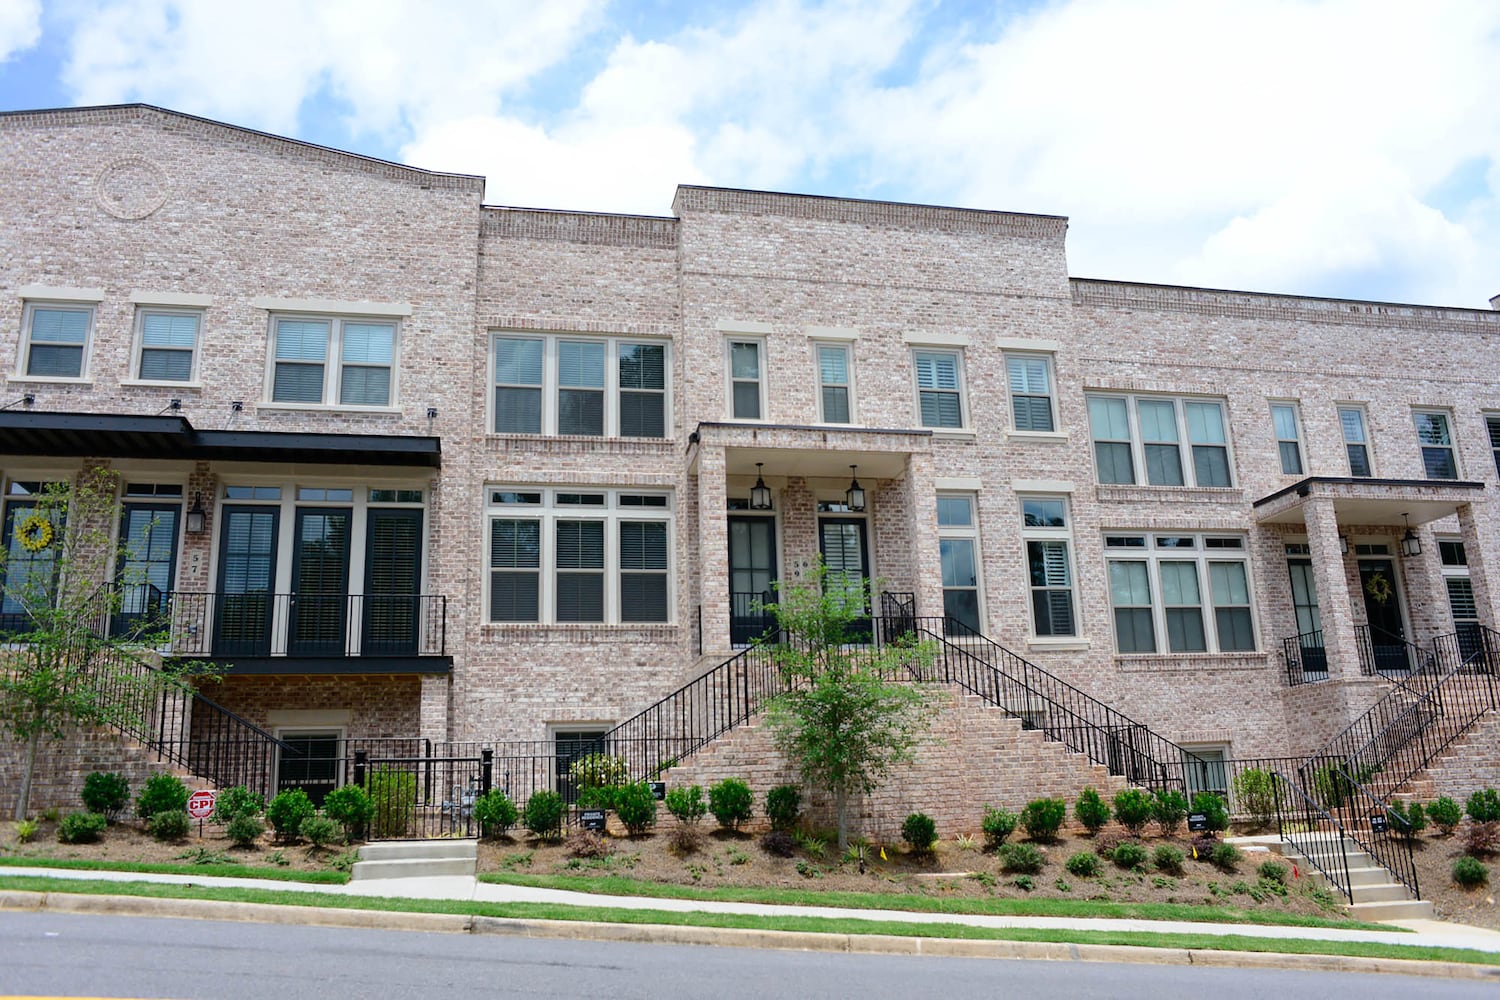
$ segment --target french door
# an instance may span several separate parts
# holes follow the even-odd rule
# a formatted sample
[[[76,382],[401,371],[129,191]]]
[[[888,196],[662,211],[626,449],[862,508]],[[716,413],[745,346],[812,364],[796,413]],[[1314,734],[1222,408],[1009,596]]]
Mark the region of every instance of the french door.
[[[819,545],[826,572],[824,583],[825,593],[840,601],[853,618],[849,625],[849,638],[858,641],[869,636],[870,629],[869,562],[865,520],[861,518],[821,518],[819,522]]]
[[[420,602],[422,510],[371,508],[367,515],[364,600],[361,650],[368,655],[399,655],[417,653],[421,613]]]
[[[295,656],[342,656],[347,650],[351,509],[300,507],[296,510],[287,654]]]
[[[777,602],[773,586],[777,578],[776,561],[775,523],[772,517],[728,517],[730,615],[730,637],[732,645],[748,645],[774,626],[774,616],[757,608]]]
[[[275,575],[280,511],[274,507],[225,505],[221,513],[219,597],[214,615],[214,656],[268,656],[271,651]]]
[[[120,593],[120,605],[111,622],[111,633],[117,637],[142,637],[165,629],[164,614],[168,597],[173,587],[177,550],[178,529],[181,510],[178,504],[128,503],[123,506],[120,533],[121,553],[117,576]]]

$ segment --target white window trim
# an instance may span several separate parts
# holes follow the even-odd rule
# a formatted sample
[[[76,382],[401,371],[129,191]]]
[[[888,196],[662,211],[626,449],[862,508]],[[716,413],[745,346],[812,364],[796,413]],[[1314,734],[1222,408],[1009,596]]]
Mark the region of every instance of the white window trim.
[[[974,492],[963,490],[944,490],[937,493],[938,500],[946,498],[960,498],[966,500],[969,507],[971,522],[966,526],[946,525],[938,524],[939,539],[967,539],[972,542],[975,573],[975,590],[980,633],[985,634],[988,624],[987,606],[985,590],[983,559],[980,535],[978,494]],[[951,589],[944,586],[943,590]],[[959,587],[954,589],[969,589]]]
[[[141,304],[137,307],[134,328],[130,379],[122,380],[121,384],[186,388],[201,387],[200,366],[203,345],[205,310],[201,308]],[[190,315],[198,319],[198,328],[192,352],[189,378],[185,380],[155,379],[145,379],[141,375],[144,348],[144,329],[146,318],[149,314]]]
[[[1232,439],[1227,401],[1224,397],[1183,394],[1088,392],[1085,400],[1111,398],[1125,401],[1130,440],[1133,483],[1104,483],[1099,477],[1096,443],[1090,423],[1089,434],[1091,458],[1095,466],[1096,483],[1106,486],[1130,486],[1172,489],[1233,489],[1239,485]],[[1160,401],[1173,403],[1177,434],[1176,442],[1184,481],[1181,485],[1153,484],[1149,480],[1145,458],[1145,443],[1141,430],[1138,403]],[[1196,481],[1196,468],[1192,452],[1194,445],[1190,440],[1186,412],[1186,403],[1211,403],[1219,407],[1226,441],[1221,445],[1204,445],[1204,447],[1224,447],[1230,482],[1226,486],[1200,486]],[[1105,439],[1107,443],[1122,443],[1117,439]]]
[[[1270,399],[1268,403],[1268,411],[1271,417],[1273,436],[1277,444],[1278,465],[1282,475],[1306,476],[1310,474],[1306,444],[1306,437],[1298,401],[1289,399]],[[1275,420],[1275,410],[1278,406],[1291,409],[1295,438],[1282,438],[1277,430]],[[1296,444],[1301,471],[1294,473],[1286,472],[1280,457],[1280,445],[1289,442]]]
[[[1008,436],[1016,438],[1035,436],[1043,440],[1057,436],[1066,437],[1059,434],[1060,419],[1054,354],[1049,352],[1037,351],[1007,350],[1003,357],[1007,403],[1010,415]],[[1048,390],[1046,394],[1052,428],[1048,430],[1022,429],[1015,426],[1014,392],[1011,387],[1010,370],[1011,359],[1026,360],[1039,360],[1044,364]],[[1032,397],[1036,394],[1025,394]]]
[[[261,409],[313,410],[334,410],[356,412],[400,412],[400,365],[402,341],[402,325],[398,319],[389,315],[338,315],[305,312],[276,312],[271,315],[267,344],[267,358],[262,400],[257,407]],[[347,322],[389,325],[393,330],[389,399],[385,404],[342,403],[337,398],[342,382],[343,325]],[[323,363],[322,400],[318,402],[274,399],[278,323],[283,320],[292,321],[327,322],[329,326],[326,354]],[[370,365],[360,365],[356,367],[381,367]],[[200,350],[202,330],[200,325]]]
[[[1115,627],[1113,594],[1110,590],[1108,565],[1112,562],[1146,562],[1151,598],[1151,608],[1155,650],[1120,652],[1117,636],[1114,645],[1116,655],[1129,657],[1227,655],[1258,655],[1264,652],[1255,597],[1256,588],[1249,542],[1246,536],[1229,532],[1201,532],[1170,530],[1105,530],[1106,597],[1110,610],[1110,629],[1113,634]],[[1198,651],[1174,651],[1169,648],[1165,603],[1159,568],[1161,562],[1194,562],[1197,566],[1200,614],[1202,618],[1206,649]],[[1244,567],[1254,649],[1248,650],[1224,650],[1220,648],[1209,564],[1216,562],[1238,562]],[[1194,549],[1157,548],[1157,537],[1193,537],[1196,542]],[[1206,549],[1204,541],[1210,538],[1235,538],[1242,544],[1238,549]],[[1145,537],[1144,547],[1108,547],[1107,538],[1122,537]]]
[[[1023,577],[1025,581],[1029,644],[1043,647],[1071,646],[1081,641],[1083,634],[1078,577],[1072,528],[1071,498],[1066,495],[1032,494],[1018,494],[1017,499],[1022,543]],[[1072,607],[1074,631],[1071,635],[1040,635],[1036,629],[1036,617],[1033,604],[1033,595],[1037,589],[1053,590],[1058,588],[1038,588],[1031,583],[1028,545],[1029,541],[1059,541],[1064,542]],[[1027,526],[1025,522],[1025,502],[1029,500],[1060,502],[1064,511],[1064,526],[1060,528]]]
[[[725,404],[724,411],[726,421],[753,423],[769,423],[768,362],[767,340],[764,336],[736,333],[724,337],[723,356]],[[734,387],[737,381],[749,380],[735,380],[733,372],[733,345],[738,343],[757,345],[759,361],[759,417],[739,417],[734,414]]]
[[[819,422],[839,427],[852,427],[863,426],[859,418],[853,345],[852,341],[845,341],[822,339],[811,341],[815,380],[817,410]],[[841,350],[845,355],[847,379],[844,386],[847,390],[849,421],[841,423],[832,423],[827,420],[824,412],[822,372],[820,354],[821,349]]]
[[[49,299],[27,299],[23,308],[22,331],[14,374],[8,380],[41,383],[78,384],[91,384],[91,356],[97,316],[96,299],[69,299],[53,297]],[[75,312],[85,312],[89,318],[81,355],[79,376],[49,376],[28,374],[34,312],[38,309],[53,309]]]
[[[1343,445],[1345,465],[1349,470],[1351,478],[1374,478],[1377,474],[1377,464],[1374,454],[1368,409],[1365,404],[1354,402],[1340,402],[1335,405],[1336,416],[1340,434],[1339,438]],[[1350,444],[1358,444],[1364,448],[1369,471],[1369,477],[1355,476],[1349,457],[1349,448]],[[1363,442],[1350,442],[1347,437],[1342,417],[1343,411],[1353,411],[1359,415]]]
[[[1412,406],[1413,434],[1417,434],[1415,421],[1419,415],[1432,415],[1442,417],[1446,425],[1449,441],[1448,445],[1433,445],[1422,442],[1420,436],[1416,438],[1418,459],[1422,472],[1422,478],[1437,482],[1449,482],[1463,479],[1463,469],[1458,447],[1456,425],[1453,412],[1442,407],[1422,406]],[[1428,476],[1423,450],[1429,448],[1446,448],[1450,453],[1455,474],[1450,478],[1435,478]]]
[[[674,438],[673,402],[672,345],[668,339],[646,336],[609,336],[506,329],[490,331],[487,349],[486,434],[493,437],[565,437],[591,440],[668,441]],[[496,343],[502,339],[543,341],[541,397],[541,430],[538,434],[516,431],[500,431],[495,428]],[[604,422],[602,435],[558,434],[559,346],[563,342],[603,343],[605,350]],[[624,344],[642,344],[663,347],[663,433],[661,437],[621,437],[620,430],[619,346]]]
[[[965,352],[961,347],[935,346],[928,344],[916,344],[911,347],[908,359],[909,378],[912,389],[912,399],[917,426],[931,431],[936,435],[972,435],[973,429],[965,363]],[[916,361],[918,354],[948,355],[956,358],[960,423],[957,427],[929,427],[922,423],[921,400],[922,389],[919,380]],[[924,390],[927,391],[945,392],[948,390]]]

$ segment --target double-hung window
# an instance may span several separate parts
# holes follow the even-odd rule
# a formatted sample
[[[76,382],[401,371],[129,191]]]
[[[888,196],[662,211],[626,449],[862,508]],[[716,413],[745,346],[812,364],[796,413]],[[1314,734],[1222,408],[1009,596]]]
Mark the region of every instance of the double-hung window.
[[[617,339],[505,334],[493,338],[493,373],[492,426],[495,433],[665,438],[666,434],[667,347],[662,343],[644,343]]]
[[[1464,544],[1460,539],[1439,539],[1438,543],[1442,576],[1444,580],[1459,653],[1463,662],[1472,662],[1481,657],[1485,646],[1478,613],[1478,607],[1469,572]]]
[[[759,340],[730,340],[727,345],[729,365],[730,417],[736,419],[761,420],[764,413],[764,343]]]
[[[278,316],[273,318],[274,361],[271,382],[271,401],[279,402],[350,406],[391,406],[394,400],[394,365],[396,349],[396,326],[392,322],[335,317]]]
[[[819,398],[820,418],[823,423],[847,424],[852,422],[853,400],[850,357],[851,351],[847,344],[817,344],[816,349],[820,393]]]
[[[1451,429],[1450,417],[1446,412],[1426,410],[1415,410],[1413,414],[1426,479],[1447,480],[1457,479],[1459,475]]]
[[[1077,636],[1073,578],[1070,557],[1070,536],[1067,499],[1059,497],[1037,497],[1023,496],[1020,501],[1022,513],[1022,536],[1025,542],[1030,581],[1033,633],[1039,638]]]
[[[136,378],[145,381],[192,382],[195,376],[202,312],[181,310],[143,309],[139,313],[139,352]]]
[[[489,491],[489,573],[488,620],[492,622],[581,623],[663,623],[670,620],[670,540],[672,519],[670,494],[606,489],[492,487]]]
[[[952,429],[966,427],[962,385],[961,356],[957,351],[918,350],[913,353],[921,427]]]
[[[1304,471],[1300,440],[1298,415],[1295,405],[1288,403],[1272,403],[1270,409],[1277,442],[1282,473],[1289,475],[1301,475]]]
[[[1244,537],[1189,534],[1109,534],[1104,538],[1117,650],[1121,653],[1171,653],[1252,651],[1256,648],[1250,597],[1248,565]]]
[[[1023,431],[1051,432],[1055,430],[1052,380],[1049,361],[1046,357],[1031,355],[1008,355],[1006,361],[1014,430]]]
[[[1373,474],[1364,408],[1353,406],[1346,406],[1338,408],[1338,414],[1347,455],[1351,477],[1370,478]]]
[[[1106,484],[1128,484],[1162,486],[1228,487],[1233,484],[1223,404],[1219,401],[1145,396],[1090,395],[1087,400],[1099,482]]]
[[[26,313],[27,344],[24,359],[23,376],[66,379],[83,379],[87,370],[87,348],[93,320],[93,307],[44,304],[29,304]]]
[[[945,618],[957,623],[958,628],[949,623],[948,630],[966,634],[982,633],[981,599],[979,581],[978,535],[973,494],[940,494],[937,499],[941,569]]]

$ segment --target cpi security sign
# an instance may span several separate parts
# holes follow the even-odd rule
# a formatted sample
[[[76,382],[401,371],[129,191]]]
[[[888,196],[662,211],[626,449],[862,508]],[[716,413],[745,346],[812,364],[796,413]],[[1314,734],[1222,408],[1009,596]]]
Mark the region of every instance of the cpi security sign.
[[[202,820],[211,816],[215,808],[216,792],[212,790],[197,790],[192,793],[187,804],[187,811],[192,818]]]

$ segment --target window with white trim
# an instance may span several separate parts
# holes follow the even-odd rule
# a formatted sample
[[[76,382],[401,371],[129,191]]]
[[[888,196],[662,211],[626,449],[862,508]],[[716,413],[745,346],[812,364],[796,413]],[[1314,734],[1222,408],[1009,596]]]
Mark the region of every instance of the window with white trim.
[[[1413,410],[1413,416],[1426,479],[1447,480],[1457,479],[1459,475],[1449,414],[1443,411],[1427,410]]]
[[[983,633],[982,622],[977,522],[975,516],[975,497],[971,494],[938,494],[937,501],[941,569],[945,618],[954,620],[964,627],[956,630],[965,634]]]
[[[203,313],[197,310],[143,308],[138,311],[137,326],[138,349],[135,377],[143,381],[189,382],[196,380],[199,338]]]
[[[816,345],[819,382],[819,412],[821,423],[849,424],[853,422],[853,394],[851,350],[847,344],[820,344]]]
[[[1273,403],[1270,407],[1278,448],[1282,473],[1289,475],[1303,475],[1304,465],[1302,457],[1298,413],[1294,403]]]
[[[734,419],[763,420],[765,409],[764,342],[756,339],[732,339],[727,342],[729,385],[729,416]]]
[[[959,351],[915,350],[913,356],[920,422],[922,427],[954,429],[967,426],[963,394],[962,359]]]
[[[88,347],[94,311],[91,306],[38,303],[27,303],[25,319],[26,339],[22,372],[23,377],[82,379],[86,376]]]
[[[394,364],[396,352],[397,327],[394,322],[354,318],[311,316],[276,316],[272,317],[273,365],[269,389],[271,402],[350,406],[392,406],[395,398]]]
[[[1351,476],[1359,478],[1372,478],[1373,472],[1364,408],[1357,406],[1345,406],[1337,408]]]
[[[585,338],[569,336],[498,334],[493,337],[493,387],[491,429],[496,433],[638,438],[662,438],[666,436],[668,345],[621,338]]]
[[[1500,415],[1486,415],[1486,425],[1493,456],[1498,474],[1500,471]]]
[[[592,488],[489,487],[488,492],[488,622],[512,622],[632,624],[671,621],[671,497],[668,493]]]
[[[1062,497],[1042,497],[1022,496],[1020,500],[1022,515],[1022,537],[1025,542],[1030,582],[1033,631],[1037,638],[1077,636],[1073,575],[1071,570],[1070,547],[1071,537],[1067,499]]]
[[[1087,398],[1099,483],[1168,486],[1231,487],[1232,463],[1229,450],[1223,404],[1215,400],[1146,396],[1091,395]]]
[[[1256,650],[1245,539],[1240,536],[1186,534],[1106,534],[1105,549],[1118,653],[1244,652]]]
[[[1039,355],[1006,355],[1006,361],[1014,430],[1048,432],[1055,431],[1051,363],[1047,357]]]

